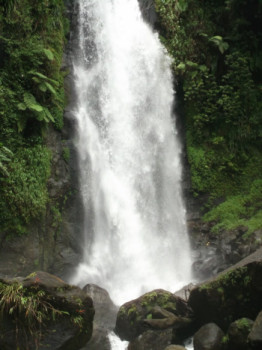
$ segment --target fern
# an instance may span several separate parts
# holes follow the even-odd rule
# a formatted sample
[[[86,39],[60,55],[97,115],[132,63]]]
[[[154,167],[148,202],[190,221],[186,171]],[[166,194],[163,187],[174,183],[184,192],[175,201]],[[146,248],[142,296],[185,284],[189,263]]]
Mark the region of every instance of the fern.
[[[13,157],[13,152],[6,147],[4,146],[0,146],[0,174],[7,176],[9,175],[6,165],[4,163],[10,162],[12,157]]]
[[[32,112],[32,114],[26,115],[25,114],[21,116],[17,122],[18,132],[22,132],[24,129],[26,125],[28,118],[34,116],[38,121],[42,122],[49,123],[50,121],[54,123],[55,121],[53,117],[48,108],[41,105],[37,102],[34,96],[30,93],[26,92],[23,96],[24,102],[17,104],[17,108],[22,111],[26,111],[27,109]],[[41,83],[43,84],[42,88],[47,90],[48,89],[54,94],[56,94],[56,92],[52,86],[47,82],[45,82]]]
[[[43,85],[45,85],[46,89],[48,89],[53,95],[57,97],[58,96],[56,91],[53,86],[49,83],[48,82],[44,82]]]
[[[32,94],[28,93],[24,93],[24,102],[27,108],[33,111],[40,112],[44,111],[43,110],[43,107],[39,104],[37,102],[35,98]]]
[[[55,60],[54,59],[54,56],[52,52],[53,51],[51,51],[48,49],[43,49],[43,51],[46,57],[51,61]]]
[[[28,73],[30,74],[34,76],[34,77],[38,77],[42,79],[50,82],[56,86],[59,86],[59,84],[56,80],[49,78],[45,75],[39,72],[37,72],[32,70]]]

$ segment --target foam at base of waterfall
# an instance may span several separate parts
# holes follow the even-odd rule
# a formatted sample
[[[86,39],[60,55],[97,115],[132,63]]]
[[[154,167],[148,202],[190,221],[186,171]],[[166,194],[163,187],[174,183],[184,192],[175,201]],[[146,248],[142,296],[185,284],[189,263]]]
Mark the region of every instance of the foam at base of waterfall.
[[[121,340],[114,332],[110,332],[108,335],[109,341],[110,341],[111,349],[114,350],[127,350],[128,346],[129,343],[126,341],[121,341]]]

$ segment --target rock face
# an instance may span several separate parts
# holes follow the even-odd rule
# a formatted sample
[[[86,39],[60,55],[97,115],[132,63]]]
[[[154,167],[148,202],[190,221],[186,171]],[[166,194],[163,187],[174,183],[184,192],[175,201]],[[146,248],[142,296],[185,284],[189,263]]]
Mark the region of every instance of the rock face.
[[[139,0],[139,4],[141,9],[142,14],[145,20],[146,20],[153,28],[157,20],[157,15],[155,10],[154,1],[155,0]]]
[[[54,350],[76,350],[81,348],[90,338],[92,334],[92,324],[94,315],[94,311],[92,299],[83,292],[80,288],[66,284],[65,282],[53,275],[43,272],[35,272],[25,278],[14,278],[16,279],[4,278],[0,278],[0,288],[2,313],[0,323],[0,348],[6,350],[21,349],[36,350],[34,349],[45,350],[51,349]]]
[[[252,349],[256,349],[257,350],[262,349],[262,310],[258,315],[254,323],[250,333],[248,337],[248,340],[250,344]]]
[[[87,284],[82,290],[93,299],[95,310],[94,325],[92,337],[86,346],[81,349],[84,350],[111,350],[110,343],[108,337],[108,333],[113,330],[115,325],[118,308],[112,301],[107,291],[99,286],[92,284]]]
[[[163,290],[154,290],[153,292],[147,293],[140,297],[123,305],[118,312],[115,331],[121,339],[129,340],[129,341],[133,340],[141,334],[150,329],[161,330],[169,328],[181,328],[188,327],[191,321],[190,316],[191,315],[190,310],[183,299],[177,297],[171,293]]]
[[[211,322],[214,322],[224,330],[226,330],[231,322],[243,317],[253,319],[257,316],[258,311],[262,309],[262,281],[261,277],[262,273],[262,248],[245,260],[222,273],[216,278],[198,286],[192,290],[188,302],[194,313],[198,326]]]
[[[247,232],[248,228],[244,226],[240,226],[233,230],[221,232],[219,235],[212,234],[211,230],[212,226],[212,223],[203,223],[199,218],[195,220],[188,220],[188,228],[193,251],[194,263],[192,269],[195,277],[199,280],[204,280],[213,276],[215,276],[220,272],[235,264],[254,252],[261,246],[262,240],[262,230],[257,230],[248,238],[243,235]],[[191,207],[188,209],[190,214],[193,210]]]
[[[193,342],[194,346],[194,350],[223,350],[223,344],[222,339],[224,335],[223,331],[214,323],[210,323],[201,327],[194,336]]]

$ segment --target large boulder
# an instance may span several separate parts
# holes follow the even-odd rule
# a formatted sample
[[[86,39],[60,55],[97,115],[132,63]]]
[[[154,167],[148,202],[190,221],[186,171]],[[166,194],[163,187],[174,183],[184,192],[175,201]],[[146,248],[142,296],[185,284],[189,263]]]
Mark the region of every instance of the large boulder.
[[[248,349],[248,336],[254,322],[251,320],[247,318],[242,318],[238,320],[237,320],[230,324],[227,334],[228,342],[228,348],[231,350],[244,350]]]
[[[141,334],[151,329],[156,330],[163,330],[169,328],[175,328],[175,329],[188,327],[191,323],[191,312],[184,300],[167,291],[159,289],[145,294],[138,298],[127,303],[120,307],[117,317],[115,332],[119,335],[120,338],[130,341],[133,340]]]
[[[108,333],[113,331],[115,325],[118,308],[113,302],[110,297],[106,290],[96,285],[92,284],[87,284],[83,289],[93,300],[95,310],[94,325],[92,337],[91,339],[82,350],[110,350],[111,348],[110,342],[108,337]]]
[[[199,327],[209,322],[213,322],[220,326],[225,332],[232,321],[245,317],[253,319],[262,308],[262,248],[233,267],[221,273],[218,277],[201,284],[197,286],[191,291],[188,303],[193,310],[197,323]]]
[[[248,340],[250,344],[252,349],[254,349],[258,350],[262,349],[262,311],[261,311],[256,318],[251,330],[251,331],[248,337]]]
[[[94,315],[94,311],[92,299],[78,287],[69,285],[54,275],[39,271],[33,273],[25,278],[0,278],[0,289],[2,317],[0,319],[0,348],[7,350],[19,349],[35,350],[36,348],[40,350],[75,350],[79,349],[91,338],[92,332],[92,324]]]
[[[224,336],[224,334],[222,330],[214,323],[210,323],[201,327],[195,334],[193,339],[194,349],[195,350],[223,350],[224,345],[222,340]]]

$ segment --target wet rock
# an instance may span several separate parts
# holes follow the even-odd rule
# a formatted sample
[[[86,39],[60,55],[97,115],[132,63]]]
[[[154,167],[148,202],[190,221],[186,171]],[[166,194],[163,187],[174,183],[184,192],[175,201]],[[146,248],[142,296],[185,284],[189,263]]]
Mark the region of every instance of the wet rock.
[[[251,320],[246,318],[242,318],[238,320],[237,320],[230,324],[228,331],[228,348],[231,350],[246,350],[248,347],[248,333],[249,335],[251,329],[254,322]]]
[[[243,317],[254,319],[259,311],[262,309],[262,282],[261,278],[262,272],[262,248],[233,267],[223,272],[217,277],[199,285],[191,291],[188,303],[192,309],[197,323],[199,327],[210,322],[214,322],[225,331],[228,327],[230,323]]]
[[[223,346],[222,339],[224,335],[223,331],[214,323],[210,323],[201,327],[198,331],[194,336],[193,341],[194,346],[194,350],[223,350]]]
[[[147,349],[154,350],[162,350],[171,343],[172,339],[172,329],[168,329],[164,330],[156,331],[149,330],[140,335],[140,336],[131,342],[130,343],[128,347],[128,350],[143,350]]]
[[[69,350],[71,349],[78,350],[91,338],[94,313],[93,303],[91,298],[79,288],[67,284],[56,276],[44,272],[38,271],[25,278],[2,278],[0,281],[0,289],[3,312],[0,322],[0,348],[8,350],[20,348],[21,349],[34,350],[37,348],[40,350]]]
[[[251,330],[251,331],[248,337],[248,341],[250,342],[251,348],[252,349],[257,350],[262,349],[262,311],[261,311],[256,318]]]
[[[151,328],[158,329],[164,329],[169,327],[176,328],[187,327],[190,323],[191,311],[184,300],[176,296],[169,292],[159,289],[145,294],[140,297],[121,306],[117,315],[117,318],[115,331],[121,339],[129,340],[130,341],[134,339]]]
[[[186,348],[182,346],[178,345],[171,345],[167,347],[163,350],[186,350]]]
[[[190,283],[174,293],[174,295],[183,299],[186,301],[187,301],[191,291],[195,286],[193,283]]]
[[[145,19],[153,28],[157,20],[157,14],[155,10],[154,1],[155,0],[139,0],[140,9],[144,19]]]
[[[86,346],[81,349],[84,350],[111,350],[110,343],[108,337],[108,333],[113,330],[115,325],[118,308],[112,301],[107,291],[99,286],[92,284],[87,284],[82,290],[89,295],[93,300],[95,310],[94,325],[92,337]]]

